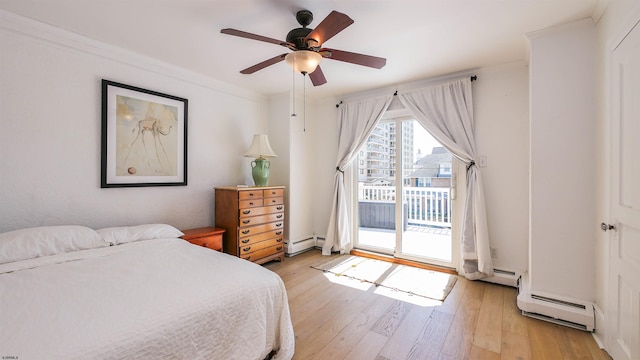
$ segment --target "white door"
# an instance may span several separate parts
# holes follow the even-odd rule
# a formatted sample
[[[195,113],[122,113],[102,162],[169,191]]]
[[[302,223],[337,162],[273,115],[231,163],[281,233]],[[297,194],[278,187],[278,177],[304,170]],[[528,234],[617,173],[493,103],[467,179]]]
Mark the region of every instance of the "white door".
[[[610,231],[610,276],[609,285],[611,297],[610,306],[612,310],[608,316],[610,324],[609,331],[610,337],[609,352],[614,359],[640,359],[640,169],[640,24],[636,26],[614,51],[612,58],[612,165],[611,211],[612,221],[615,231]]]

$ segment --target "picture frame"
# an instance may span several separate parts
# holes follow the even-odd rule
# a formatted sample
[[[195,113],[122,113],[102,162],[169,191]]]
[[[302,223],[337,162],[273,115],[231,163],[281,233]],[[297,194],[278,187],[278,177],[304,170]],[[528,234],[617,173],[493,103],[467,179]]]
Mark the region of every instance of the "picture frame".
[[[101,156],[101,188],[120,187],[169,186],[187,186],[187,140],[188,100],[183,98],[103,79],[102,80],[102,133]]]

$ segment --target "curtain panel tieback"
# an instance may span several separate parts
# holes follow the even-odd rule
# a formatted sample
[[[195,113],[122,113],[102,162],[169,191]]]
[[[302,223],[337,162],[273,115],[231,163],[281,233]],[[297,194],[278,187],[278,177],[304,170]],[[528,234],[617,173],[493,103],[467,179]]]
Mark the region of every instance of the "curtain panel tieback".
[[[475,166],[475,161],[472,160],[466,167],[466,171],[468,172],[471,168],[471,167]]]

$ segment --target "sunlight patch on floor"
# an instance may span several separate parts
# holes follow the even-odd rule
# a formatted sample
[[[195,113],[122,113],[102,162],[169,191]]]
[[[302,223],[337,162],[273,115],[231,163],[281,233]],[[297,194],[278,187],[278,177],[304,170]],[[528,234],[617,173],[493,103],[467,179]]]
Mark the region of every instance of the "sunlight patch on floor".
[[[333,283],[364,291],[371,291],[376,294],[420,306],[428,307],[441,306],[442,300],[436,300],[443,298],[448,291],[442,293],[447,287],[449,275],[426,270],[399,265],[379,260],[370,259],[354,256],[350,256],[343,259],[320,266],[326,279]]]

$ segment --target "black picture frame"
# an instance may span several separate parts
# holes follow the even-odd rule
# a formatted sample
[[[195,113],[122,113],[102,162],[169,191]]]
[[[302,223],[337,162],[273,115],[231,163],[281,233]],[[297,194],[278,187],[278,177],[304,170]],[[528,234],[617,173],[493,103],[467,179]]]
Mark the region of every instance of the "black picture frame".
[[[102,128],[101,161],[101,188],[123,187],[170,186],[187,186],[187,142],[188,100],[183,98],[103,79],[102,80]]]

